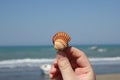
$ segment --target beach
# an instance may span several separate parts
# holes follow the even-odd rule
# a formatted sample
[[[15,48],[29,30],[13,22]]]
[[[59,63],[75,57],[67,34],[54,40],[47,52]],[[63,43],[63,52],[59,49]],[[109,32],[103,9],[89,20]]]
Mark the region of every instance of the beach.
[[[53,47],[54,46],[47,45],[49,46],[16,46],[0,47],[0,80],[49,80],[49,76],[44,75],[42,70],[41,67],[42,65],[47,64],[52,64],[55,58],[56,53]],[[97,76],[97,80],[119,80],[120,78],[120,45],[98,45],[94,46],[90,45],[86,45],[80,46],[76,45],[75,47],[76,47],[81,50],[85,52],[89,59]]]
[[[104,74],[98,75],[96,76],[96,80],[119,80],[120,78],[120,73],[116,73],[112,74]]]

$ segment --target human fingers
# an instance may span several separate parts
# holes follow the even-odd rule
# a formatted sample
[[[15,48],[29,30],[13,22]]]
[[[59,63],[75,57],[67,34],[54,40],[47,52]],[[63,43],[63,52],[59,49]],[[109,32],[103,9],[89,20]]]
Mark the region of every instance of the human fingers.
[[[85,53],[78,49],[74,47],[68,47],[65,52],[66,52],[66,53],[70,58],[71,59],[77,60],[76,61],[77,65],[81,67],[84,67],[91,66],[91,65],[86,55],[85,54]]]
[[[49,72],[49,77],[52,79],[56,76],[59,70],[58,71],[57,60],[55,59]]]
[[[74,47],[68,47],[70,48],[66,49],[66,53],[69,58],[70,56],[69,60],[70,59],[76,62],[77,66],[75,69],[75,73],[80,76],[81,75],[86,74],[87,76],[88,74],[90,78],[94,78],[94,79],[89,79],[91,80],[95,80],[95,79],[95,75],[92,67],[90,61],[89,62],[87,55],[86,57],[85,53],[78,49]]]
[[[61,73],[63,80],[74,80],[75,75],[70,63],[68,58],[66,57],[66,53],[64,52],[59,52],[61,51],[57,52],[57,56],[56,56],[59,69]]]

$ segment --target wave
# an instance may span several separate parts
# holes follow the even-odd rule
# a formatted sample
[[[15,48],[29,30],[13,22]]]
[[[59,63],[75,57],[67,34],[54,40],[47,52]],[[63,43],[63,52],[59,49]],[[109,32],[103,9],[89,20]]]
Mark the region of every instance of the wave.
[[[0,61],[0,68],[19,68],[23,67],[21,68],[26,67],[39,67],[43,64],[47,63],[52,64],[52,61],[53,63],[54,59],[49,59],[45,58],[41,59],[33,59],[28,58],[24,59],[18,59],[6,60]],[[114,64],[112,65],[116,64],[120,64],[120,57],[108,57],[104,58],[89,58],[90,62],[94,65],[103,65]]]
[[[41,65],[45,63],[52,63],[54,59],[32,59],[28,58],[26,59],[16,59],[8,60],[0,61],[0,68],[12,68],[25,67],[36,67]]]
[[[116,64],[120,64],[120,57],[106,57],[102,58],[90,58],[91,63],[94,65],[105,65]]]
[[[120,57],[107,57],[103,58],[90,58],[91,61],[113,61],[120,60]]]

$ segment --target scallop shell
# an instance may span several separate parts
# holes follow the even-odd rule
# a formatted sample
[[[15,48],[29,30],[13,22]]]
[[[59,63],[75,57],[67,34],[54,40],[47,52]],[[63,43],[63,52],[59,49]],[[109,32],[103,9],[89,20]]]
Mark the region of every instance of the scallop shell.
[[[63,32],[59,32],[54,35],[52,41],[53,39],[54,48],[57,50],[63,50],[67,48],[68,46],[68,44],[71,39],[69,35],[67,33]]]

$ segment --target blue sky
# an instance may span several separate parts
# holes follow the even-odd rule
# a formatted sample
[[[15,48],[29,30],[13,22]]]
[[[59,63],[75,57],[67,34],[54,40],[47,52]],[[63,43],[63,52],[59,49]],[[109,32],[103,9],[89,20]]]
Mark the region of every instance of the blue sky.
[[[0,46],[5,45],[43,45],[52,44],[52,37],[56,32],[60,31],[64,31],[71,35],[72,39],[70,44],[120,44],[120,0],[0,0]]]

